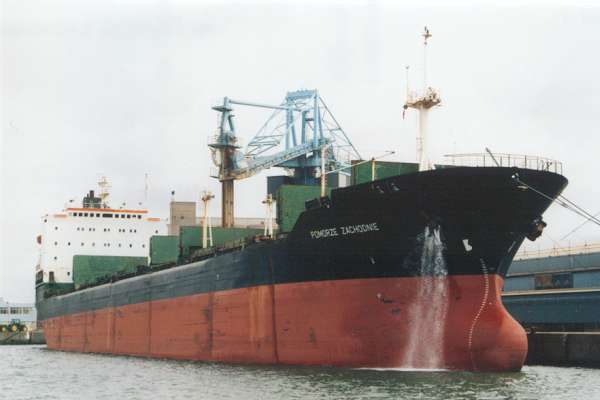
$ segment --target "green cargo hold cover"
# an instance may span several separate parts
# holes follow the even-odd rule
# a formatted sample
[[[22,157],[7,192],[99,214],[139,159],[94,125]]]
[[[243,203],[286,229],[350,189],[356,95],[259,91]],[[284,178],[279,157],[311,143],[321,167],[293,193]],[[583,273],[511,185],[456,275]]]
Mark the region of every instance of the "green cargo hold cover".
[[[320,186],[308,185],[281,185],[277,191],[277,222],[280,232],[290,232],[293,228],[300,215],[305,209],[305,202],[314,199],[319,198],[321,190]],[[327,188],[326,193],[329,196],[331,192],[331,188]]]
[[[151,265],[160,265],[177,262],[179,254],[179,238],[174,235],[157,235],[150,238],[150,261]]]
[[[375,167],[374,176],[374,180],[383,179],[394,176],[415,173],[419,171],[419,165],[416,163],[398,162],[378,161],[374,161]],[[353,160],[351,170],[351,185],[355,185],[372,181],[373,175],[373,162],[365,162],[361,160]],[[450,168],[455,166],[449,165],[435,164],[433,168],[437,169]],[[358,164],[362,162],[359,166]]]
[[[76,289],[82,285],[94,283],[98,278],[119,273],[127,273],[136,271],[136,266],[147,266],[148,262],[147,257],[110,256],[109,256],[74,255],[73,260],[73,280]]]
[[[245,238],[263,234],[265,229],[247,228],[232,228],[212,227],[213,242],[213,246],[220,247],[229,242],[231,242]],[[184,226],[180,227],[179,244],[182,257],[188,257],[190,254],[190,248],[199,248],[202,244],[202,226]]]
[[[375,165],[375,180],[387,178],[393,176],[418,172],[418,163],[389,162],[379,161],[374,161]],[[373,174],[372,172],[373,162],[365,162],[359,165],[353,165],[351,169],[352,172],[351,177],[351,183],[354,185],[372,181]],[[363,161],[358,160],[351,163],[355,164],[359,163]]]

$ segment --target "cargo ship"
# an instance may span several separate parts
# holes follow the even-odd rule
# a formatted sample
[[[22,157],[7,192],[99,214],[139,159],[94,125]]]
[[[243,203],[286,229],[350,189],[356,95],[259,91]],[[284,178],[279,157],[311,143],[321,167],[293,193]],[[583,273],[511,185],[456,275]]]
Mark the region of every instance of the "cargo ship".
[[[128,270],[89,272],[96,279],[74,283],[72,275],[49,281],[52,265],[40,265],[37,286],[37,308],[49,349],[193,360],[259,364],[316,365],[358,368],[403,368],[484,371],[517,371],[522,367],[527,351],[526,333],[502,306],[501,291],[509,265],[524,239],[536,240],[546,225],[541,216],[567,184],[559,162],[533,157],[485,153],[474,166],[462,166],[458,156],[446,165],[432,166],[426,158],[426,114],[440,100],[433,89],[425,87],[421,96],[407,96],[406,107],[419,110],[418,163],[362,161],[316,90],[289,92],[281,104],[272,106],[228,99],[213,108],[221,114],[219,130],[209,141],[217,171],[213,174],[222,182],[221,233],[226,239],[211,245],[206,239],[210,228],[205,216],[201,227],[181,227],[177,235],[149,237],[150,260]],[[276,200],[278,230],[259,232],[236,228],[233,212],[234,182],[273,166],[287,168],[292,174],[269,179],[268,208]],[[283,115],[285,130],[269,129],[271,118],[242,152],[233,126],[233,105],[265,107]],[[356,156],[349,166],[351,185],[342,185],[347,176],[333,174],[346,168],[339,154],[345,150]],[[84,206],[82,213],[112,214]],[[265,156],[277,144],[285,144],[285,149]],[[165,242],[163,255],[151,250]]]

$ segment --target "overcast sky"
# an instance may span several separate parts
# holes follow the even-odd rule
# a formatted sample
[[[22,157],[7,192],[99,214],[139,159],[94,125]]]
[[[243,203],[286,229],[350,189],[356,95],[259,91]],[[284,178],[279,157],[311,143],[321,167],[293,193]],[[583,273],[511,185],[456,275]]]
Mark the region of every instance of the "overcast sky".
[[[447,152],[481,152],[487,146],[494,151],[538,155],[562,160],[570,185],[564,194],[593,213],[600,212],[597,181],[600,119],[600,8],[581,2],[530,3],[486,1],[484,6],[465,2],[418,2],[419,6],[372,1],[302,2],[96,1],[1,1],[1,36],[0,295],[13,301],[34,301],[34,272],[41,215],[61,210],[68,199],[82,197],[104,173],[112,183],[112,203],[134,205],[144,199],[144,173],[149,173],[149,207],[152,213],[166,218],[171,189],[179,200],[195,200],[204,188],[219,193],[219,183],[207,176],[211,165],[206,145],[208,136],[216,130],[216,112],[210,109],[222,96],[267,103],[279,103],[289,89],[317,88],[364,158],[392,149],[398,160],[415,161],[415,114],[401,120],[405,88],[404,65],[411,64],[411,80],[420,80],[422,26],[427,25],[433,34],[429,52],[429,82],[440,90],[444,106],[433,110],[430,119],[430,155],[439,162]],[[260,176],[236,183],[237,216],[264,216],[265,179]],[[550,223],[543,239],[530,246],[551,247],[582,220],[554,205],[544,218]],[[239,134],[249,140],[269,113],[241,108],[235,113]],[[600,242],[600,228],[590,223],[569,238],[572,243]]]

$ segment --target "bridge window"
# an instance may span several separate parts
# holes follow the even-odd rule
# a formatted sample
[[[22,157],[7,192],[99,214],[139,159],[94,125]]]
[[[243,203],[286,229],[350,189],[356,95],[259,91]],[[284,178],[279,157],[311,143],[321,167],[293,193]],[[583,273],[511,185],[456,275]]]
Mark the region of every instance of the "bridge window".
[[[0,314],[8,314],[8,308],[6,307],[0,307]]]
[[[10,307],[10,314],[21,314],[22,310],[22,308],[20,307]]]
[[[22,309],[22,314],[30,314],[32,310],[32,308],[30,307],[25,307],[23,308]]]

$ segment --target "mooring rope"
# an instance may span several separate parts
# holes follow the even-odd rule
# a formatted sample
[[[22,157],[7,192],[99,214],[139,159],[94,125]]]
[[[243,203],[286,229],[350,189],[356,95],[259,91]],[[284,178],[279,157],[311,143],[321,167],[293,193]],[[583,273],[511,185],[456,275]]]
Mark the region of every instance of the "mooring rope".
[[[518,173],[514,173],[511,178],[521,185],[522,185],[536,193],[541,196],[553,202],[556,201],[560,205],[570,211],[580,216],[585,219],[594,223],[600,227],[600,220],[593,215],[582,208],[564,196],[560,195],[554,198],[544,193],[530,185],[521,180]]]

